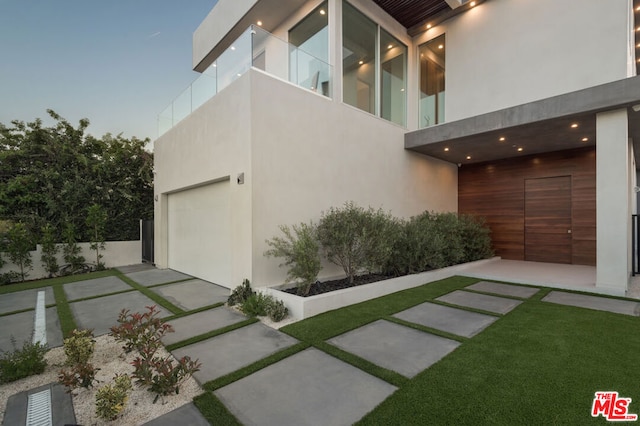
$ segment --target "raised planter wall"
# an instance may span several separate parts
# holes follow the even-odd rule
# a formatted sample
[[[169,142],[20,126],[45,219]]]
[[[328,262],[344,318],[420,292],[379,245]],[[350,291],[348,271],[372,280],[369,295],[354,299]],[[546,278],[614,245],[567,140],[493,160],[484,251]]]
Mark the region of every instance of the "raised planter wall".
[[[142,253],[141,240],[135,241],[114,241],[106,242],[105,250],[100,253],[104,256],[101,260],[108,268],[134,264],[141,263]],[[45,270],[41,262],[42,246],[38,244],[35,251],[31,251],[32,267],[28,274],[27,279],[31,280],[43,278],[47,278],[48,274]],[[91,264],[95,264],[95,251],[91,250],[89,242],[77,243],[81,249],[81,255],[85,257],[85,262]],[[4,266],[0,269],[0,274],[12,271],[19,272],[19,267],[10,262],[6,254],[2,252],[2,257],[5,262]],[[63,258],[62,248],[62,244],[59,244],[58,263],[61,266],[66,263]]]
[[[270,294],[284,302],[293,318],[301,320],[325,312],[376,298],[399,291],[420,286],[435,281],[462,274],[470,267],[490,262],[497,258],[492,258],[448,267],[436,270],[399,277],[359,286],[308,297],[302,297],[278,290],[283,286],[263,288],[259,289],[265,293]]]

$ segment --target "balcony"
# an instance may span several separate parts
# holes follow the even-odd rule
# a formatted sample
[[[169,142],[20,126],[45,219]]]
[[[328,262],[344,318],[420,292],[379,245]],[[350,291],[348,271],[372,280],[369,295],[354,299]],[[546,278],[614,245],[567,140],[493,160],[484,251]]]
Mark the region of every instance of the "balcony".
[[[255,26],[251,26],[223,52],[213,64],[209,67],[158,116],[158,136],[161,136],[211,98],[253,67],[305,89],[330,98],[332,69],[329,64]]]

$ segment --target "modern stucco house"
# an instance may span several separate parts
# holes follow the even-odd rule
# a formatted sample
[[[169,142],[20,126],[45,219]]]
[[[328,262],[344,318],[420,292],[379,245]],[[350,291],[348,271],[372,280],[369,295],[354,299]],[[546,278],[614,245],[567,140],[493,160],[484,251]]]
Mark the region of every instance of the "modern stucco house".
[[[285,274],[278,262],[264,257],[265,240],[279,233],[277,225],[317,219],[322,211],[351,199],[362,206],[381,207],[405,218],[425,210],[473,213],[486,216],[491,227],[496,254],[506,259],[597,265],[597,287],[606,292],[624,295],[632,269],[631,215],[635,213],[636,157],[640,132],[640,77],[636,77],[640,55],[640,1],[624,0],[402,0],[220,0],[193,35],[193,68],[203,75],[160,116],[161,135],[155,143],[155,257],[157,266],[173,268],[231,288],[248,277],[256,287],[282,283]],[[328,267],[325,276],[337,272]]]

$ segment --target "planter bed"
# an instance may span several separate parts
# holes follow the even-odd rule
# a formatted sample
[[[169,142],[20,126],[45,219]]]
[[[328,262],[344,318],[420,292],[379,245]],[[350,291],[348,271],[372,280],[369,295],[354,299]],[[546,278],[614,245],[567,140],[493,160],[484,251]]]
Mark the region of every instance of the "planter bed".
[[[469,267],[493,261],[498,258],[491,258],[416,274],[384,279],[366,284],[362,284],[320,294],[304,297],[287,292],[283,285],[262,289],[265,293],[270,294],[284,302],[293,318],[299,320],[307,318],[332,310],[369,300],[396,292],[453,276],[462,274]]]

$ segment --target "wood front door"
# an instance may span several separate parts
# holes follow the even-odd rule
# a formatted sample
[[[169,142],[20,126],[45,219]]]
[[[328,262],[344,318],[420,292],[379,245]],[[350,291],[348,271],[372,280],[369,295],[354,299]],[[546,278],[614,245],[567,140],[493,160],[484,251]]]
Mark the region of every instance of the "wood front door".
[[[525,179],[525,260],[532,261],[570,264],[572,260],[571,207],[571,175],[545,178]]]

